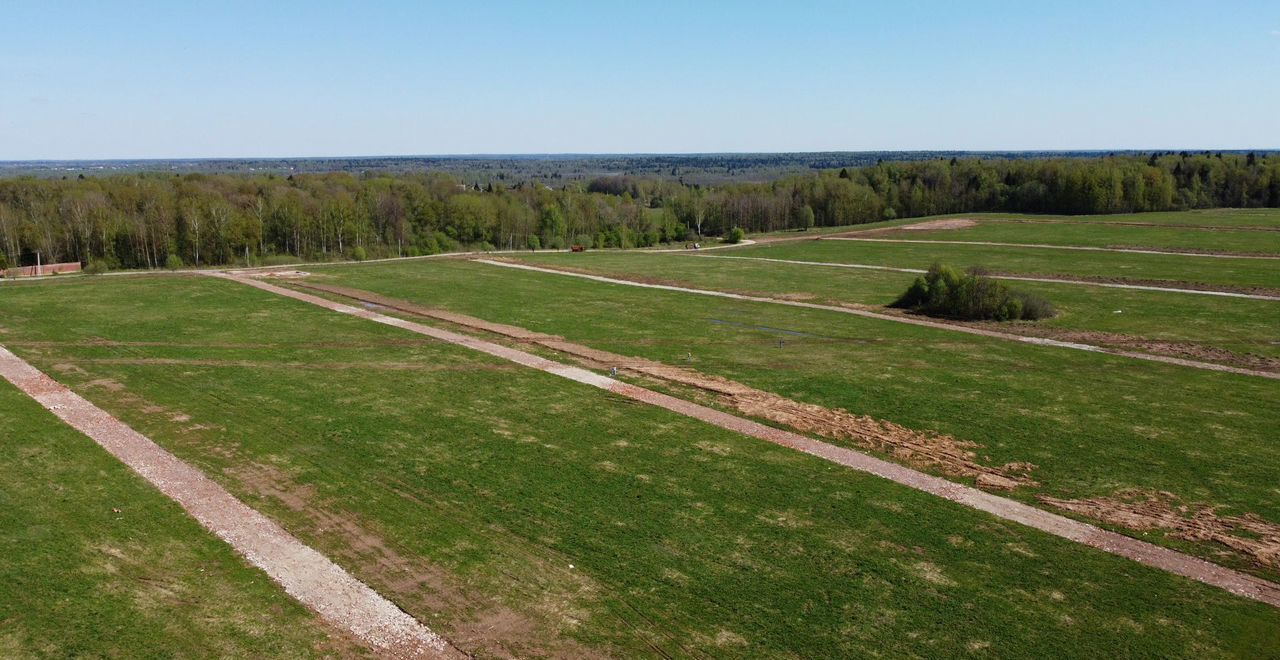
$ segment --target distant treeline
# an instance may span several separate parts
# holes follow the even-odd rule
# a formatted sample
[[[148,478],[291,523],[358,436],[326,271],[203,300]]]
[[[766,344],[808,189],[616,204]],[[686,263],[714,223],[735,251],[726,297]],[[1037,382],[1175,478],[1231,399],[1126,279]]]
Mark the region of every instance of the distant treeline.
[[[1280,207],[1280,156],[1169,153],[1146,156],[1087,159],[1005,160],[958,159],[883,163],[867,167],[825,171],[768,182],[705,187],[648,177],[610,176],[554,189],[539,182],[468,184],[446,174],[432,172],[359,176],[347,173],[279,175],[138,174],[68,179],[23,178],[0,181],[0,265],[32,265],[38,251],[43,262],[76,260],[104,268],[151,268],[177,265],[217,265],[287,258],[340,259],[423,254],[467,248],[633,247],[719,235],[734,227],[757,231],[857,224],[892,218],[981,211],[1074,214],[1102,214],[1218,207]]]

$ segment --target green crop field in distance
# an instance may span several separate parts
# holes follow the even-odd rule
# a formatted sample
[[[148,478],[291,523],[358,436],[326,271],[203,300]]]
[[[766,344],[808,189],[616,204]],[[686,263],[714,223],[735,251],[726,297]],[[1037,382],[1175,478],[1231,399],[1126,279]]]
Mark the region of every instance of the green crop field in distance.
[[[1069,331],[1114,333],[1157,340],[1189,342],[1236,352],[1280,357],[1280,302],[1052,283],[1010,281],[1011,288],[1039,295],[1055,304],[1059,315],[1035,324]],[[683,254],[646,254],[599,251],[580,254],[551,253],[520,255],[516,258],[532,265],[575,269],[625,279],[656,280],[681,286],[833,304],[848,303],[876,306],[888,305],[904,292],[917,274],[739,259],[734,254],[717,251],[698,256]]]
[[[0,304],[4,340],[15,350],[195,465],[447,636],[524,655],[600,650],[619,655],[848,656],[873,648],[893,655],[960,655],[978,650],[1005,655],[1080,657],[1115,655],[1258,657],[1275,651],[1280,611],[800,454],[571,382],[367,321],[340,315],[231,282],[194,278],[158,277],[84,280],[8,289]],[[556,280],[521,277],[481,265],[405,263],[341,271],[425,292],[441,285],[462,299],[485,290],[486,305],[511,306],[515,295],[538,298],[580,293]],[[582,298],[578,316],[644,306],[656,323],[636,328],[652,333],[672,311],[661,298],[619,299],[603,290],[598,307]],[[533,313],[554,320],[561,312],[543,307]]]
[[[1170,286],[1185,282],[1241,287],[1262,287],[1280,290],[1280,260],[1080,251],[1046,248],[942,244],[895,243],[831,240],[816,240],[754,245],[717,251],[716,254],[763,257],[807,261],[862,264],[909,268],[928,268],[932,263],[943,262],[962,268],[977,266],[993,272],[1026,275],[1051,275],[1163,282]]]

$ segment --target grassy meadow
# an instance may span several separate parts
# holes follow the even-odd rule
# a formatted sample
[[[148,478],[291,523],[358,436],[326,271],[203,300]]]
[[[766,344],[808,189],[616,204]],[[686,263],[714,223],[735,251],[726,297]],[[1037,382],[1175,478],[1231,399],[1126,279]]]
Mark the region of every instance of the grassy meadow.
[[[483,355],[225,281],[188,277],[80,279],[7,287],[0,298],[2,343],[190,462],[469,652],[483,655],[663,655],[741,657],[908,655],[1255,657],[1275,653],[1280,611],[794,452]],[[779,320],[764,306],[719,303],[462,263],[410,262],[324,269],[332,280],[561,334],[608,349],[669,359],[692,348],[699,368],[762,383],[765,370],[785,375],[775,389],[814,400],[848,390],[850,408],[882,406],[899,393],[930,387],[911,376],[951,381],[932,394],[941,407],[917,407],[920,397],[893,402],[899,410],[970,425],[973,385],[991,385],[993,398],[1020,396],[1017,383],[1063,356],[1017,353],[900,328],[801,313]],[[1223,418],[1238,445],[1202,446],[1203,453],[1254,454],[1249,467],[1221,457],[1137,451],[1147,470],[1126,473],[1103,444],[1126,444],[1108,431],[1150,421],[1143,414],[1096,414],[1090,421],[1111,424],[1084,435],[1062,428],[1051,449],[1107,475],[1093,490],[1156,471],[1186,487],[1193,476],[1154,461],[1192,464],[1246,487],[1233,503],[1258,509],[1270,460],[1249,436],[1272,416],[1246,410]],[[1012,416],[969,436],[1001,455],[1032,453],[1018,438],[1053,416],[1074,416],[1083,389],[1068,387],[1049,409],[1037,408],[1035,420]],[[709,319],[797,328],[813,335],[781,354],[769,351],[773,335]],[[982,353],[994,353],[1010,376],[993,381],[965,369]],[[1067,362],[1088,386],[1115,362],[1089,355],[1091,361]],[[1154,370],[1137,378],[1190,387],[1203,386],[1180,372]],[[1228,379],[1202,384],[1256,396],[1252,381]],[[1073,470],[1065,459],[1036,476],[1048,482]],[[1135,410],[1150,402],[1141,381],[1129,381]],[[158,516],[154,525],[186,538],[199,535]],[[818,357],[839,380],[813,380]],[[1246,406],[1222,395],[1202,406]],[[879,403],[874,389],[904,380]],[[35,634],[52,635],[46,621],[30,623]],[[791,353],[817,353],[812,361],[793,362]],[[168,623],[142,621],[138,635]],[[1063,479],[1049,486],[1060,493],[1073,488]],[[1163,447],[1179,448],[1178,438],[1159,438]],[[1207,496],[1226,499],[1209,479]]]

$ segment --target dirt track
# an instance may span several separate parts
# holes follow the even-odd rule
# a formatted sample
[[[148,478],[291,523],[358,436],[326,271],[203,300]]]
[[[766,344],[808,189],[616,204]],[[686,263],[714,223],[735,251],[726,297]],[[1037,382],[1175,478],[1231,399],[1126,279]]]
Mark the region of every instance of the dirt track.
[[[1106,348],[1101,346],[1021,335],[906,316],[846,307],[683,287],[663,284],[655,284],[529,265],[523,263],[475,258],[474,262],[516,269],[575,277],[606,283],[755,302],[759,302],[828,311],[994,338],[1035,345],[1071,349],[1214,371],[1280,380],[1280,373],[1217,364],[1169,356]]]
[[[1177,286],[1166,286],[1155,281],[1093,278],[1082,278],[1074,276],[1041,275],[1035,276],[998,273],[988,273],[990,277],[1003,280],[1065,284],[1134,290],[1139,290],[1265,300],[1280,301],[1280,293],[1272,289],[1240,288],[1184,282],[1179,282]],[[811,261],[725,255],[690,255],[718,259],[732,259],[790,264],[795,265],[874,270],[919,274],[927,273],[925,269],[906,268],[876,265]]]
[[[976,478],[981,486],[992,488],[1012,488],[1036,483],[1024,475],[1033,467],[1026,463],[994,467],[977,463],[973,450],[978,445],[941,434],[922,433],[887,421],[795,401],[724,378],[641,358],[624,356],[569,342],[560,337],[538,333],[514,326],[494,323],[470,316],[429,308],[350,287],[298,282],[295,286],[335,294],[385,308],[445,321],[468,328],[489,332],[518,341],[542,346],[573,357],[588,366],[603,369],[614,367],[657,380],[691,387],[716,395],[721,403],[751,416],[762,418],[808,433],[854,442],[864,447],[886,452],[908,463],[937,468],[947,475]]]
[[[844,235],[826,235],[815,240],[830,240],[922,244],[978,245],[987,246],[1109,252],[1216,258],[1226,258],[1280,260],[1280,255],[1248,253],[1229,253],[1187,250],[1119,247],[1108,247],[998,242],[988,241],[927,240],[919,239],[885,238],[874,238]]]
[[[393,317],[249,278],[220,275],[249,286],[335,311],[438,339],[657,406],[730,430],[806,453],[853,469],[872,474],[1005,519],[1179,575],[1185,576],[1280,608],[1280,585],[1168,549],[1112,532],[1031,506],[848,449],[768,426],[694,403],[616,380],[584,369],[556,362],[522,351],[469,336]]]
[[[465,657],[437,635],[319,553],[292,536],[272,520],[249,507],[199,471],[0,346],[0,375],[74,428],[82,432],[183,507],[194,518],[282,586],[288,594],[317,613],[326,622],[350,634],[384,656],[400,658],[458,658]]]

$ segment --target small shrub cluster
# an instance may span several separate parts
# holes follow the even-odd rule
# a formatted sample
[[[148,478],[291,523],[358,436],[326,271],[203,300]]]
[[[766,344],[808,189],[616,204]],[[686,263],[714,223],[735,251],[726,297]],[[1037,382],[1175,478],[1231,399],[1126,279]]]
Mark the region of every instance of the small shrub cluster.
[[[1040,297],[1013,290],[1001,282],[985,275],[980,269],[974,268],[963,273],[944,264],[934,264],[925,275],[917,278],[903,295],[890,306],[914,311],[932,316],[962,320],[1037,320],[1054,316],[1057,311],[1048,301]]]
[[[723,240],[724,243],[733,244],[739,243],[745,239],[745,231],[739,227],[735,227],[731,228]]]

